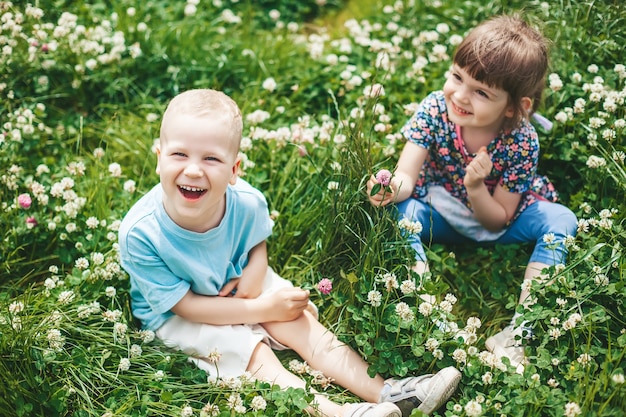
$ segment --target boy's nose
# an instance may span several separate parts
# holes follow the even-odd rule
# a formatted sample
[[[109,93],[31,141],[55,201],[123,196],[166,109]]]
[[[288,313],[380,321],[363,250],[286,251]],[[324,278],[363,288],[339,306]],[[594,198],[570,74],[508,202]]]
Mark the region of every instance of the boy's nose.
[[[184,171],[184,174],[191,177],[198,177],[202,175],[202,172],[199,168],[195,163],[194,163],[187,165],[187,166]]]

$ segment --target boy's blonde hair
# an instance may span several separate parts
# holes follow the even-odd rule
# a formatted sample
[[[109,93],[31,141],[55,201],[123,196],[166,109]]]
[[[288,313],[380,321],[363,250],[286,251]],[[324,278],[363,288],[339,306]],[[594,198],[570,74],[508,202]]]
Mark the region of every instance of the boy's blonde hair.
[[[514,108],[514,116],[505,122],[505,128],[517,127],[523,118],[528,118],[539,106],[543,92],[548,64],[548,44],[542,34],[516,15],[509,16],[504,15],[492,18],[480,24],[469,32],[457,49],[454,56],[454,63],[475,79],[490,86],[505,90],[509,95],[510,103]],[[529,97],[532,101],[532,106],[527,111],[522,104],[522,97]]]
[[[226,123],[230,123],[232,127],[232,138],[236,141],[238,150],[242,136],[243,124],[241,112],[235,101],[221,91],[209,89],[192,89],[179,94],[170,101],[163,116],[161,125],[160,136],[160,140],[164,141],[164,128],[172,115],[183,114],[198,117],[209,117],[222,119]]]

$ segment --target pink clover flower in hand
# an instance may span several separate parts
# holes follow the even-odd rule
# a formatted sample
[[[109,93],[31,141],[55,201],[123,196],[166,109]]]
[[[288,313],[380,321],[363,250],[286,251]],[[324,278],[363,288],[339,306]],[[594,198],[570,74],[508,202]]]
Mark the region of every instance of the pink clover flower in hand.
[[[323,278],[318,282],[317,287],[320,292],[325,295],[327,295],[331,292],[332,288],[332,281],[327,278]]]
[[[388,170],[386,169],[382,169],[375,175],[376,181],[384,187],[390,186],[389,185],[392,177],[392,173]]]

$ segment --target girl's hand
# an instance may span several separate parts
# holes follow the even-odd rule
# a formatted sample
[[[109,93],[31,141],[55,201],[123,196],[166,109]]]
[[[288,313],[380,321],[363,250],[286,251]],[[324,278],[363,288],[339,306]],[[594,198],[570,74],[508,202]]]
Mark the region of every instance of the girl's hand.
[[[240,278],[233,278],[224,285],[220,290],[218,294],[218,296],[225,297],[233,296],[235,294],[240,281]]]
[[[490,174],[493,164],[485,147],[484,146],[480,148],[475,157],[466,167],[466,173],[464,179],[464,184],[467,189],[474,188],[484,183],[484,179]]]
[[[395,193],[395,188],[393,184],[393,178],[391,183],[386,187],[381,187],[379,191],[375,194],[371,196],[371,192],[374,186],[379,183],[373,174],[367,182],[367,195],[369,200],[372,205],[377,206],[384,206],[394,201]]]
[[[298,318],[308,306],[309,298],[309,291],[298,288],[284,288],[269,296],[270,305],[272,321],[291,321]]]

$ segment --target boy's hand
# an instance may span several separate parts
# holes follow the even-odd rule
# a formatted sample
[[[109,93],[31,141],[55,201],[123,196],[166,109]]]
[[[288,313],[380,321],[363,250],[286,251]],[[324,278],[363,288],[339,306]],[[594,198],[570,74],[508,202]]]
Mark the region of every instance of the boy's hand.
[[[384,206],[390,203],[394,200],[395,194],[395,189],[392,181],[388,187],[382,187],[375,195],[370,195],[374,185],[379,184],[376,178],[373,174],[368,181],[366,185],[367,189],[367,195],[369,200],[372,205],[377,206]],[[386,190],[385,188],[390,188],[391,191]]]
[[[464,179],[464,184],[467,189],[478,187],[476,186],[483,184],[484,180],[491,172],[493,165],[485,146],[480,148],[475,157],[466,167],[466,173]]]
[[[298,288],[285,288],[278,291],[270,296],[270,308],[272,312],[272,321],[289,321],[294,320],[299,317],[308,306],[309,298],[309,291]]]
[[[220,291],[219,290],[218,296],[225,297],[232,297],[237,292],[233,293],[234,290],[235,292],[240,282],[240,278],[233,278],[224,285]]]

